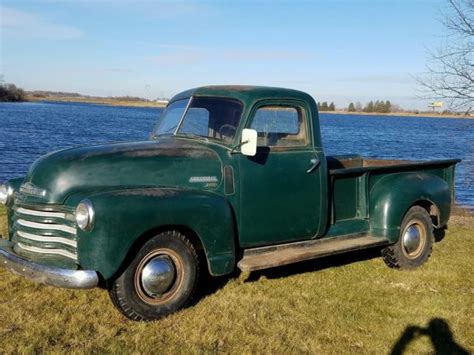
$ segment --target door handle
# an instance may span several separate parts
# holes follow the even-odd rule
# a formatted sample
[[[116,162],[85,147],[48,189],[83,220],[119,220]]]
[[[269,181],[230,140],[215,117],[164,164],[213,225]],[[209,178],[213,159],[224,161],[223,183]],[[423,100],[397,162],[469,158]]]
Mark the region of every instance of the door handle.
[[[316,157],[310,160],[311,165],[309,169],[305,172],[307,173],[310,173],[316,169],[319,166],[320,162],[319,158]]]

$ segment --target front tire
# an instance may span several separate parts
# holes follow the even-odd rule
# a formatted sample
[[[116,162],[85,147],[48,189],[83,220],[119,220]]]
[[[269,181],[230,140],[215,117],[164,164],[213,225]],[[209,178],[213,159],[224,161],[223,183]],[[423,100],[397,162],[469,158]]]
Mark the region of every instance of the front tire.
[[[190,241],[182,234],[176,231],[168,231],[160,234],[147,241],[127,268],[112,284],[109,290],[110,298],[117,309],[128,318],[135,321],[146,320],[155,320],[174,312],[186,306],[191,300],[197,287],[199,272],[199,265],[196,250]]]
[[[382,250],[382,255],[385,262],[388,266],[394,268],[413,269],[423,264],[430,256],[434,239],[433,227],[430,216],[426,210],[419,206],[413,206],[408,210],[403,219],[401,226],[399,239],[396,243],[387,247]]]

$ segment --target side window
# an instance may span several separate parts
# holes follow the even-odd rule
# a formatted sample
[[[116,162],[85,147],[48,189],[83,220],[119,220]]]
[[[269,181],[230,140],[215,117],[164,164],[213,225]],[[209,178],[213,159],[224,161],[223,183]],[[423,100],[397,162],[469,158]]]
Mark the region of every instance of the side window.
[[[290,147],[295,146],[303,146],[307,144],[307,139],[305,119],[304,114],[302,109],[298,107],[288,106],[265,106],[258,109],[255,114],[250,128],[255,129],[258,134],[258,146]]]

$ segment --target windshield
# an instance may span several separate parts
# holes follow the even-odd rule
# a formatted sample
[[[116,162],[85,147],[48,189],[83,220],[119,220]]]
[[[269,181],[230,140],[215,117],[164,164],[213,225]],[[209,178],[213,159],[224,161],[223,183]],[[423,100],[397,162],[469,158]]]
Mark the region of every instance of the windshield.
[[[154,131],[152,136],[156,136],[164,134],[176,133],[175,132],[187,106],[189,99],[182,100],[176,101],[170,104],[162,114]]]
[[[222,98],[200,97],[193,97],[189,99],[179,100],[171,103],[163,113],[153,134],[154,137],[166,134],[171,134],[195,136],[221,140],[227,143],[232,142],[239,124],[243,108],[241,103],[237,100]]]

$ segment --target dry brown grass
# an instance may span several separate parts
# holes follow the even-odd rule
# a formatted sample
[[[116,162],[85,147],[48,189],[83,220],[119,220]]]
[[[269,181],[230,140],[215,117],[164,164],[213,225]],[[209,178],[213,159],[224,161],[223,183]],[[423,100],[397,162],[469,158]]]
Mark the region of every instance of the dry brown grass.
[[[0,269],[0,349],[4,352],[65,352],[206,353],[378,353],[389,353],[397,344],[411,352],[433,352],[435,346],[442,351],[452,350],[455,343],[467,350],[474,350],[472,254],[474,250],[474,217],[454,217],[445,239],[435,245],[432,257],[426,265],[414,271],[396,271],[386,267],[376,251],[368,251],[323,259],[261,272],[218,279],[204,284],[200,300],[191,307],[154,323],[134,323],[123,318],[112,306],[104,290],[79,291],[65,290],[35,284]],[[0,228],[5,231],[4,211],[0,210]]]

